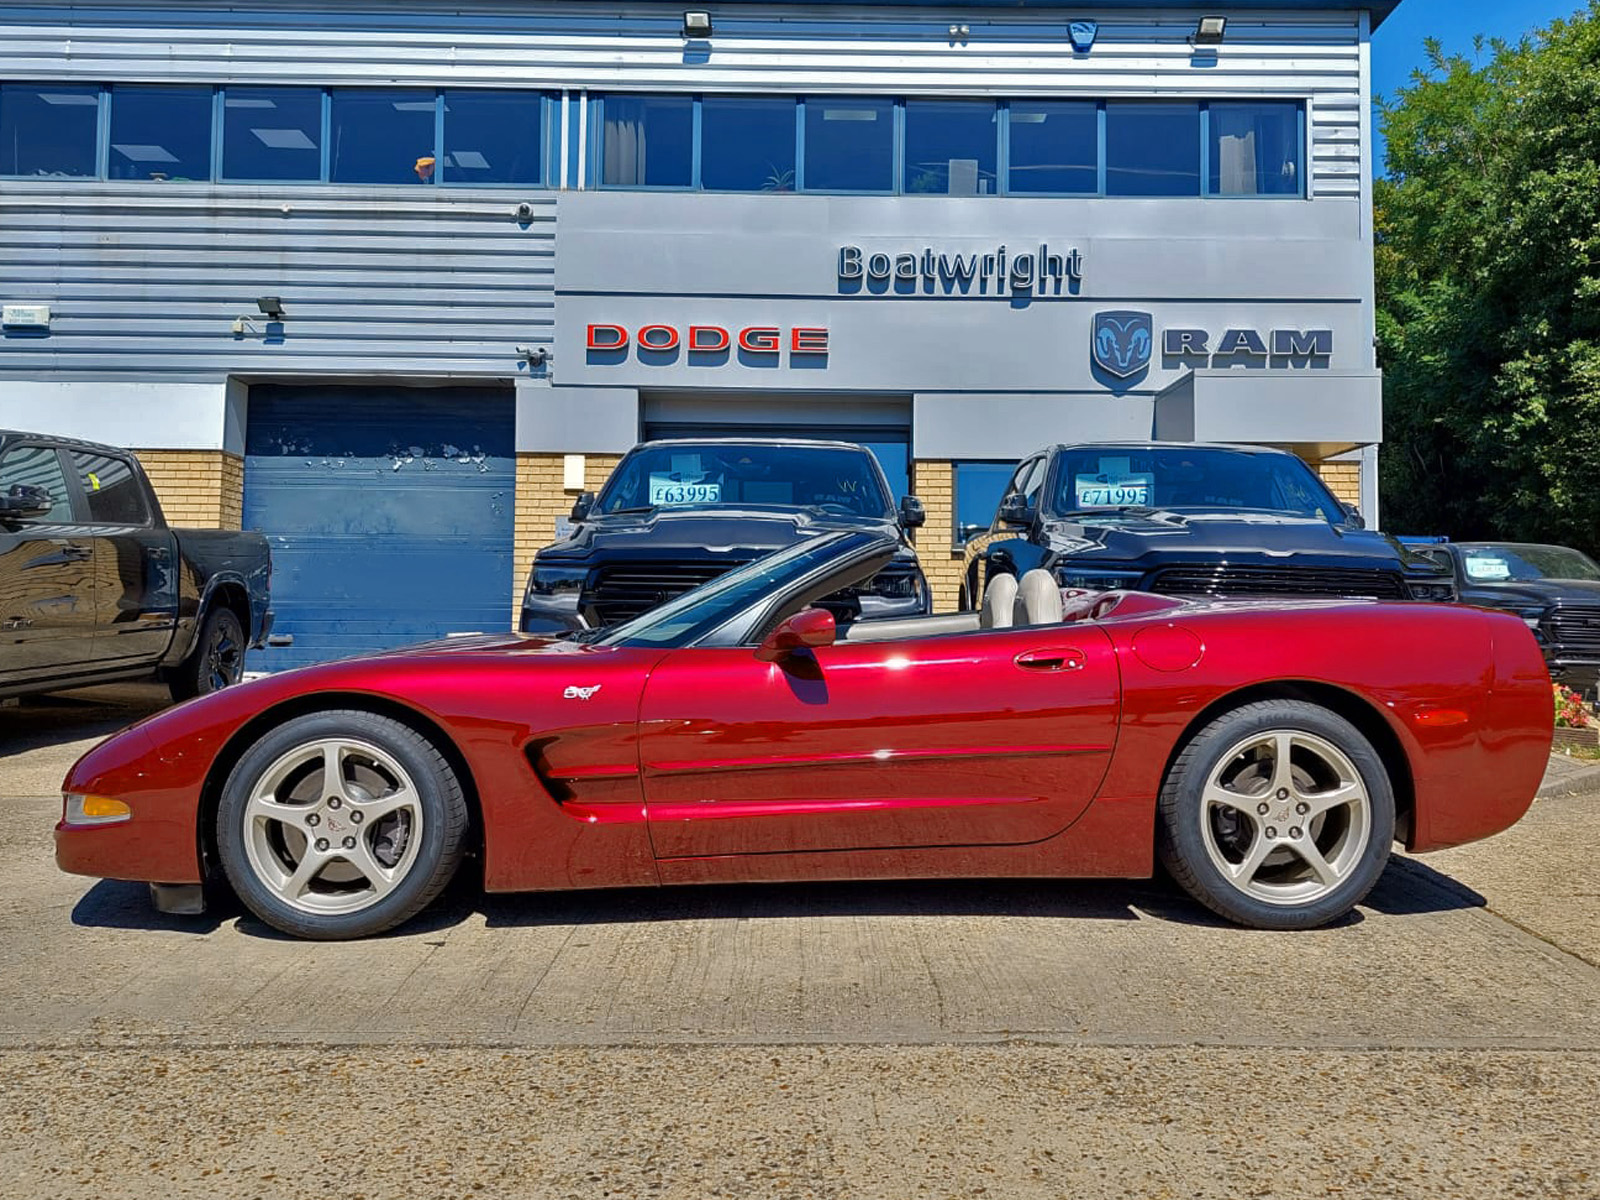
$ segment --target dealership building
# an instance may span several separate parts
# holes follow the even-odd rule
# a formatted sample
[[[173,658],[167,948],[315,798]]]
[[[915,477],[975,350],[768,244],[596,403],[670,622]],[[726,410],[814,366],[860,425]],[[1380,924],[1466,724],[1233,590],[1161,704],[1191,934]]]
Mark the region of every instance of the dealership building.
[[[1392,0],[1361,8],[1320,0],[1263,5],[825,2],[678,4],[524,0],[255,0],[250,5],[0,2],[0,425],[109,441],[137,449],[173,523],[258,528],[273,540],[278,628],[296,639],[251,661],[267,670],[406,638],[505,626],[535,550],[553,540],[579,490],[598,488],[621,453],[645,436],[762,434],[840,437],[872,445],[896,491],[920,495],[929,513],[917,547],[941,607],[954,604],[962,532],[987,523],[1009,465],[1050,441],[1166,438],[1282,445],[1314,463],[1339,495],[1375,518],[1382,382],[1375,366],[1369,36]]]

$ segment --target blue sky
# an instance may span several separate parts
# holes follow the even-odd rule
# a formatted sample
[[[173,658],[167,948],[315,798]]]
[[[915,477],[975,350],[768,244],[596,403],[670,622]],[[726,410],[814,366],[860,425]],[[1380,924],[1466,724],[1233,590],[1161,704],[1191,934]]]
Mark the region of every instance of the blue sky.
[[[1567,18],[1580,9],[1580,0],[1403,0],[1373,35],[1371,52],[1374,96],[1391,96],[1424,62],[1423,41],[1430,35],[1440,40],[1446,52],[1470,53],[1474,34],[1513,40],[1558,18]],[[1376,146],[1375,169],[1382,173],[1382,141]]]

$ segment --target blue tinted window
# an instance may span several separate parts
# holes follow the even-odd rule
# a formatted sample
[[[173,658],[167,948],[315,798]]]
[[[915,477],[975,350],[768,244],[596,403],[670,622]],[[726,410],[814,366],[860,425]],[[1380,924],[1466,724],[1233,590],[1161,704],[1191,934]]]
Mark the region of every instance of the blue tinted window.
[[[222,178],[238,180],[318,181],[321,171],[322,91],[312,88],[247,88],[229,87],[224,92]]]
[[[954,542],[959,545],[978,533],[987,531],[990,527],[1006,487],[1015,471],[1015,464],[987,462],[957,462],[955,466],[955,519]]]
[[[1113,101],[1106,104],[1106,181],[1108,194],[1127,196],[1194,196],[1200,193],[1200,132],[1198,103],[1150,103]]]
[[[702,102],[701,167],[702,186],[708,190],[794,192],[797,141],[794,99],[707,98]]]
[[[997,162],[998,128],[996,104],[989,102],[911,100],[905,104],[905,151],[903,190],[908,194],[933,194],[967,196],[997,193]]]
[[[892,191],[894,186],[894,102],[887,100],[816,98],[805,101],[804,168],[804,189],[811,191]]]
[[[1299,105],[1292,102],[1213,102],[1209,107],[1210,158],[1208,191],[1221,195],[1296,195],[1300,194],[1300,160]]]
[[[435,98],[431,90],[406,91],[333,91],[331,100],[330,177],[334,182],[380,183],[433,183],[436,175],[435,140]]]
[[[542,93],[526,91],[449,91],[445,92],[443,179],[457,184],[539,184],[543,177],[543,132]]]
[[[99,88],[48,84],[40,85],[0,84],[0,175],[71,177],[92,177],[98,172],[96,158]]]
[[[108,165],[110,178],[165,181],[210,180],[213,90],[209,87],[116,86],[111,94],[110,150]]]
[[[609,95],[603,98],[602,183],[606,185],[672,188],[693,186],[693,100],[687,96],[633,96]]]
[[[1012,102],[1009,112],[1010,150],[1008,188],[1010,193],[1092,193],[1098,191],[1098,114],[1095,102],[1027,102]]]

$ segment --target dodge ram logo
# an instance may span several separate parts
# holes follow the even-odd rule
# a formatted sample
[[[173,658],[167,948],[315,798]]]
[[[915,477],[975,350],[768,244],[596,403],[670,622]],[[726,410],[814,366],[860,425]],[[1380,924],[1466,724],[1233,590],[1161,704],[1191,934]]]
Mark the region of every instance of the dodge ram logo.
[[[1149,365],[1153,348],[1153,329],[1151,313],[1129,310],[1113,310],[1095,313],[1092,336],[1092,361],[1104,371],[1120,379],[1128,378],[1144,370]]]

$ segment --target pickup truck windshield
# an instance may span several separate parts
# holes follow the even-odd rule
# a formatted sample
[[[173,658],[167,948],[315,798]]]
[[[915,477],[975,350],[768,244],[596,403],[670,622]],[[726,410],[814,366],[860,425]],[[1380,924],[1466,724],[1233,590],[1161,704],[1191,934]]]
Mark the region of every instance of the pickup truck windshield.
[[[1460,544],[1458,548],[1466,578],[1472,582],[1511,582],[1543,579],[1600,580],[1600,567],[1589,557],[1574,549],[1551,545],[1523,544]]]
[[[1067,450],[1060,457],[1049,511],[1058,516],[1078,516],[1130,508],[1152,508],[1168,510],[1246,510],[1276,512],[1343,522],[1346,515],[1306,465],[1293,457],[1213,448],[1159,447],[1108,447]]]
[[[869,451],[827,446],[745,444],[708,442],[650,445],[629,453],[618,466],[594,507],[598,514],[658,508],[756,505],[813,508],[878,519],[891,515],[891,503]]]

